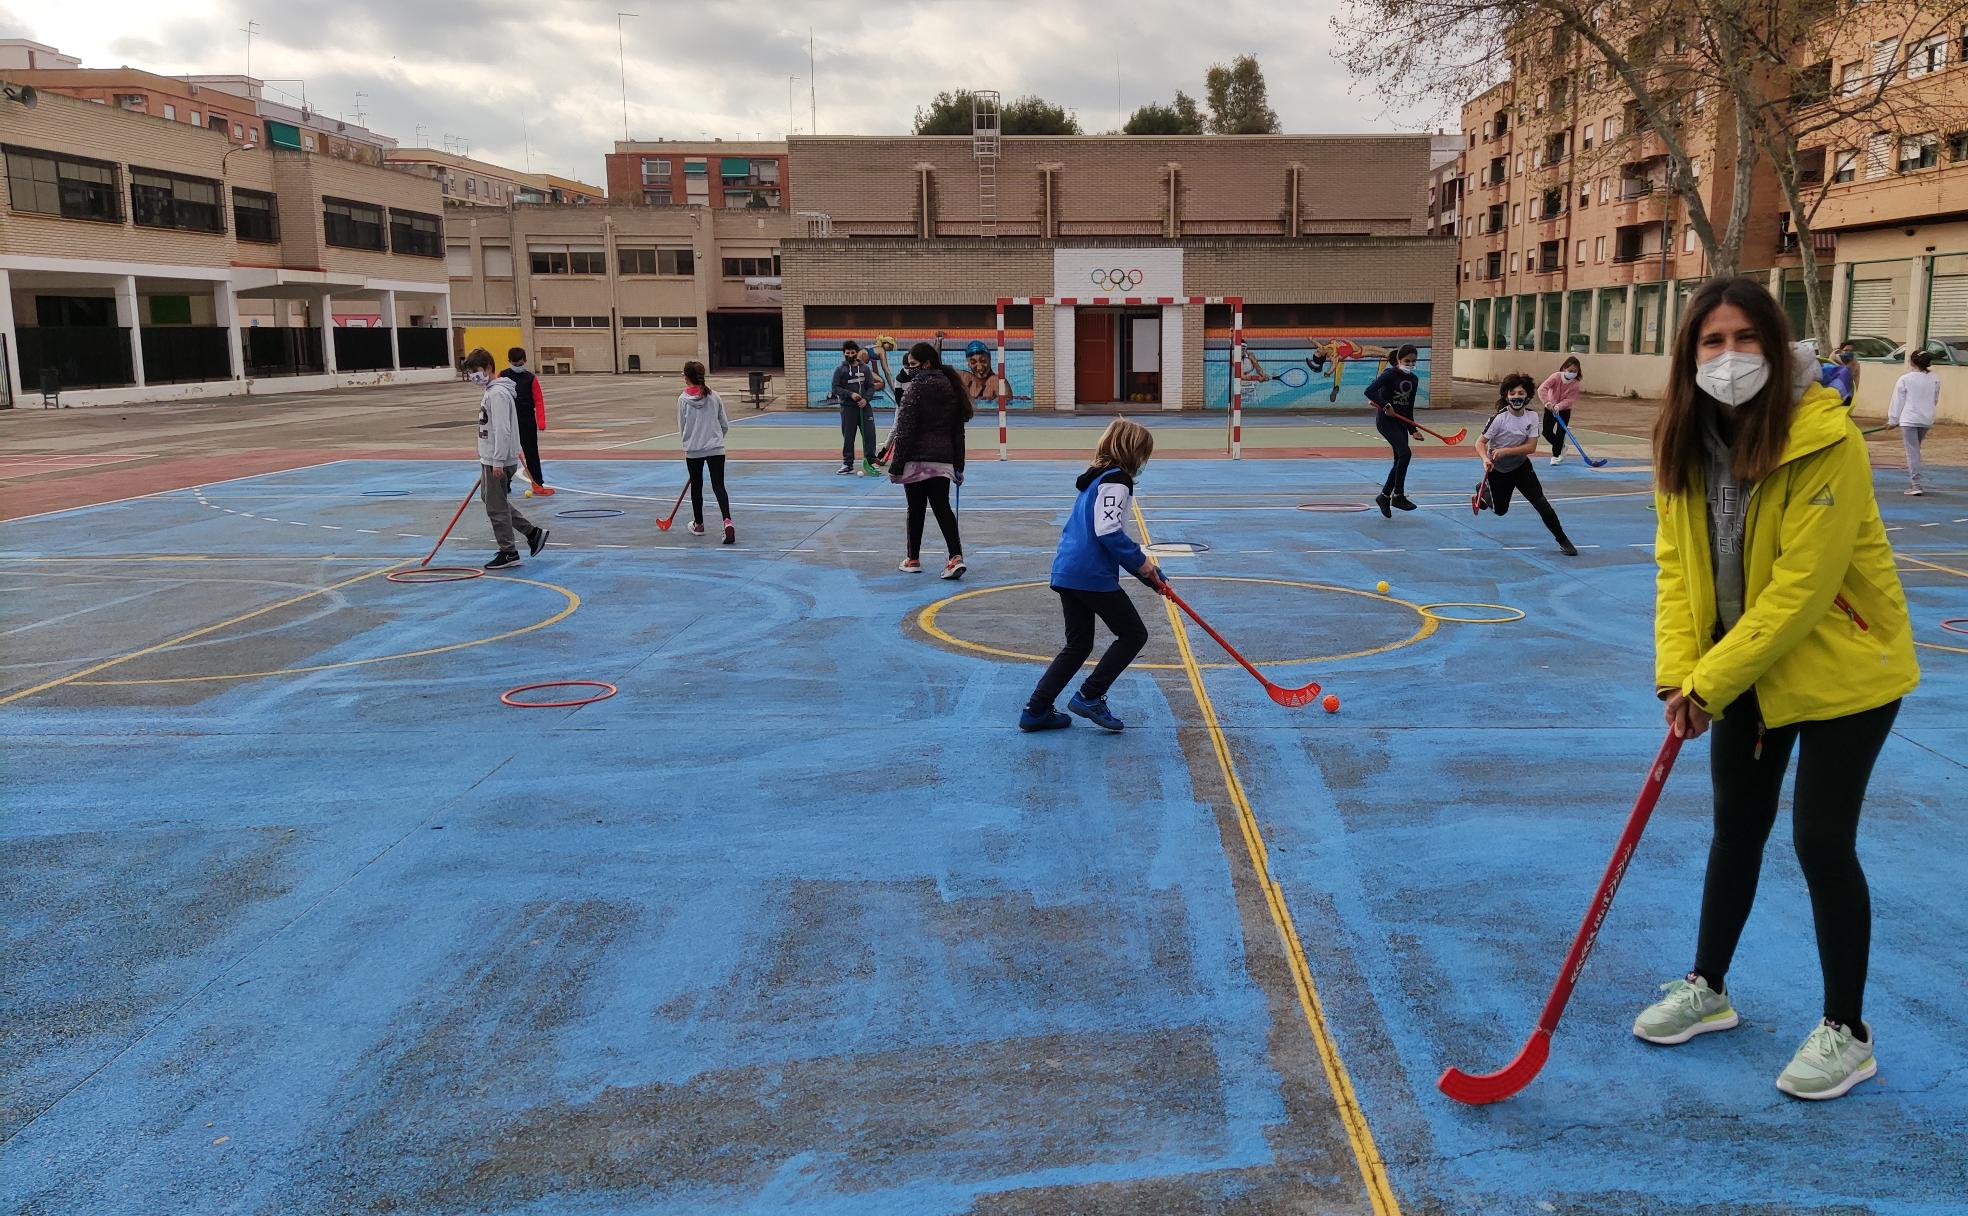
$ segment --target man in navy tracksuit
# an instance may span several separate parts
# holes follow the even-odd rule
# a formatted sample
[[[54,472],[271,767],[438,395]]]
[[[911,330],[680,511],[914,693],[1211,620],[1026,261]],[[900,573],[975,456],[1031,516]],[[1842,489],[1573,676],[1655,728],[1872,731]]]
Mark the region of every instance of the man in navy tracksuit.
[[[1094,463],[1075,482],[1079,495],[1062,532],[1049,583],[1061,599],[1067,642],[1040,679],[1019,720],[1022,731],[1042,731],[1070,726],[1071,718],[1053,708],[1055,699],[1091,654],[1096,616],[1114,633],[1115,639],[1068,705],[1072,712],[1109,731],[1121,731],[1125,725],[1108,710],[1106,691],[1144,647],[1148,633],[1128,594],[1120,589],[1118,571],[1124,568],[1155,587],[1164,586],[1156,564],[1127,533],[1124,526],[1130,513],[1133,479],[1152,453],[1153,440],[1146,428],[1127,419],[1115,419],[1100,439]]]

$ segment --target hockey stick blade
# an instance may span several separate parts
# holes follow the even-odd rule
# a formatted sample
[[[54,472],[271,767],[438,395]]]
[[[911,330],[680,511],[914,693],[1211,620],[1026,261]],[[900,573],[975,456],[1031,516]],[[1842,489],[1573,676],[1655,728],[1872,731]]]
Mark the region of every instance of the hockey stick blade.
[[[658,518],[657,523],[660,531],[667,532],[672,527],[675,518],[680,508],[683,498],[689,487],[688,480],[680,491],[669,515],[663,518]]]
[[[1460,428],[1453,436],[1445,436],[1408,418],[1383,407],[1383,412],[1398,421],[1423,432],[1450,446],[1461,443],[1466,437],[1467,427]]]
[[[1595,458],[1589,455],[1570,430],[1564,419],[1553,411],[1549,416],[1556,421],[1588,467],[1595,468],[1602,468],[1609,462],[1609,458]]]
[[[1162,592],[1217,642],[1219,646],[1260,683],[1272,700],[1282,706],[1296,708],[1309,704],[1319,696],[1322,686],[1316,681],[1300,688],[1285,688],[1268,679],[1250,663],[1168,585],[1164,584]]]
[[[1681,746],[1682,739],[1669,730],[1637,798],[1606,870],[1581,923],[1535,1027],[1517,1056],[1502,1069],[1490,1074],[1469,1074],[1450,1066],[1438,1079],[1438,1088],[1451,1099],[1470,1104],[1487,1104],[1507,1098],[1524,1089],[1538,1074],[1549,1056],[1549,1044],[1585,965]]]

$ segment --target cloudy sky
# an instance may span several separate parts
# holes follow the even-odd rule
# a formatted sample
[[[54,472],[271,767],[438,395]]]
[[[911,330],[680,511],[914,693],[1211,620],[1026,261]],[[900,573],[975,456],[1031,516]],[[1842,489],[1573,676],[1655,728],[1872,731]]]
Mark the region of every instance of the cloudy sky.
[[[819,133],[905,133],[916,108],[943,88],[996,88],[1008,99],[1030,91],[1070,107],[1088,131],[1113,130],[1121,107],[1168,100],[1179,87],[1200,98],[1206,67],[1245,52],[1258,54],[1286,131],[1344,132],[1422,128],[1447,119],[1432,112],[1394,110],[1357,90],[1329,49],[1344,0],[1317,0],[1290,6],[1238,0],[949,0],[778,0],[338,0],[318,6],[274,0],[0,0],[0,36],[26,36],[81,57],[86,67],[127,65],[166,74],[246,71],[246,24],[256,20],[251,71],[281,89],[305,95],[318,112],[354,119],[359,94],[367,125],[410,145],[441,146],[444,135],[469,139],[472,155],[517,167],[530,167],[602,182],[602,157],[623,133],[623,102],[617,56],[617,11],[640,14],[623,20],[629,133],[635,138],[767,137],[809,133],[807,30],[813,31]]]

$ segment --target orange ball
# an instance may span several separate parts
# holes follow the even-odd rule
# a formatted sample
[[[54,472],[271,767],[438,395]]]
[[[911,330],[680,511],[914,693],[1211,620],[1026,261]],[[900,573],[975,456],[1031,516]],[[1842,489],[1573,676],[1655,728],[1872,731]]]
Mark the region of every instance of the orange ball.
[[[1340,699],[1334,694],[1327,694],[1323,699],[1321,703],[1326,712],[1331,713],[1336,713],[1340,707]]]

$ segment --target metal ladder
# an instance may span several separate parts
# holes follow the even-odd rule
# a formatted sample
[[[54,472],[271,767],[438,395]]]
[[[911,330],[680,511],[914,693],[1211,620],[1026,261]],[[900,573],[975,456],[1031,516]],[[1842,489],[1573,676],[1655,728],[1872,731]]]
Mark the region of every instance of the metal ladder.
[[[973,110],[973,152],[977,163],[978,183],[979,231],[982,237],[995,237],[997,213],[997,174],[1000,138],[1000,93],[995,90],[977,90],[972,92]]]

